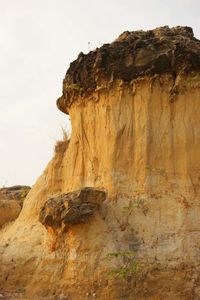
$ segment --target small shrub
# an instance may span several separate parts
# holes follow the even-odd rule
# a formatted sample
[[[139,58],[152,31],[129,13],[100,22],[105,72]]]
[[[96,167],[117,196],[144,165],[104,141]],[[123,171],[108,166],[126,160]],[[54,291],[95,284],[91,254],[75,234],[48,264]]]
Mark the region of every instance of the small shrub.
[[[67,90],[80,91],[84,90],[83,89],[80,85],[76,83],[73,83],[65,86]]]
[[[195,72],[191,72],[190,76],[188,76],[189,80],[194,81],[200,80],[200,74]]]
[[[26,188],[22,189],[19,195],[20,200],[21,199],[25,199],[30,190],[30,188]]]
[[[136,199],[134,202],[132,201],[129,202],[128,206],[125,206],[124,209],[123,207],[124,211],[128,211],[131,212],[136,208],[141,208],[144,204],[145,203],[145,199]]]
[[[131,276],[137,272],[139,265],[135,257],[135,252],[131,251],[119,251],[121,252],[117,252],[109,253],[108,252],[107,257],[109,260],[113,260],[114,259],[119,265],[119,267],[112,269],[109,273],[109,275],[120,278],[126,278]]]
[[[148,198],[141,198],[138,196],[136,196],[134,200],[130,201],[129,202],[128,206],[123,207],[124,214],[125,213],[127,212],[129,216],[132,214],[135,209],[141,209],[144,215],[146,216],[148,212],[149,209],[147,204]]]
[[[69,135],[67,131],[64,127],[61,127],[62,133],[62,140],[57,141],[55,145],[54,151],[56,152],[54,153],[59,153],[63,154],[66,150],[69,144],[70,139]]]
[[[151,175],[156,175],[154,176],[158,175],[161,176],[166,179],[167,179],[167,174],[165,169],[161,168],[153,168],[152,166],[148,166],[145,168],[153,174]]]

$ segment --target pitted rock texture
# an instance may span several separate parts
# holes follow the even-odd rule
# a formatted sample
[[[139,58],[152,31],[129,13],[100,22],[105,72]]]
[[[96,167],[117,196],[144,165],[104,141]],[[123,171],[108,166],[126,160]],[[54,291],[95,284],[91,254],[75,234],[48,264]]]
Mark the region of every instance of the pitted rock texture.
[[[54,229],[62,228],[63,232],[70,226],[78,223],[85,222],[89,216],[91,216],[94,212],[106,198],[106,192],[92,188],[83,188],[83,189],[65,194],[63,194],[57,197],[52,198],[47,201],[42,208],[40,213],[39,220],[46,228],[50,227]]]
[[[77,59],[71,63],[63,82],[63,95],[57,101],[58,108],[63,112],[67,112],[65,108],[67,101],[70,106],[73,95],[78,93],[83,94],[90,92],[94,90],[101,85],[102,77],[108,81],[112,81],[118,79],[122,80],[127,83],[134,79],[146,75],[163,74],[170,73],[175,79],[178,74],[182,73],[186,74],[192,71],[200,71],[200,41],[194,37],[192,28],[179,26],[172,28],[165,26],[153,30],[145,31],[135,31],[131,32],[127,31],[121,34],[115,41],[110,44],[106,44],[99,48],[86,54],[80,53]]]

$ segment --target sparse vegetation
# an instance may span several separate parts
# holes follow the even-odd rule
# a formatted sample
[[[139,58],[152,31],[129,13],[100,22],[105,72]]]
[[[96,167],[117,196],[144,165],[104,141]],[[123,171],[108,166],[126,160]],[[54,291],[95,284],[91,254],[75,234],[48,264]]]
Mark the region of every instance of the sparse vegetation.
[[[137,261],[136,262],[135,252],[131,251],[122,251],[118,252],[107,253],[107,258],[110,260],[114,260],[118,265],[119,263],[119,267],[112,269],[109,273],[109,275],[120,278],[126,278],[131,276],[136,273],[137,269],[138,271],[139,265]]]
[[[200,80],[200,74],[196,72],[191,72],[189,78],[190,80],[195,81]]]
[[[129,201],[128,205],[123,208],[125,213],[126,212],[127,212],[129,216],[130,216],[135,209],[141,209],[145,216],[146,215],[147,215],[149,209],[147,204],[148,200],[148,197],[144,195],[144,190],[135,190],[134,193],[135,194],[133,199]],[[168,178],[165,169],[155,167],[155,168],[151,166],[147,166],[146,169],[147,170],[153,175],[156,176],[160,176],[164,178],[166,181]],[[142,195],[143,193],[143,197]]]
[[[166,170],[162,168],[154,168],[151,166],[147,166],[146,169],[152,173],[154,175],[159,175],[166,179],[167,181],[167,177]]]
[[[146,204],[147,200],[148,199],[142,198],[135,197],[137,198],[131,201],[130,200],[128,206],[125,206],[124,208],[124,212],[128,212],[129,215],[131,215],[134,209],[142,209],[142,210],[145,216],[147,214],[148,210],[148,208]]]
[[[62,133],[62,140],[58,140],[55,145],[54,151],[56,152],[54,153],[61,153],[63,154],[66,150],[68,146],[70,139],[69,135],[66,129],[67,128],[61,127]]]
[[[25,199],[30,190],[30,188],[25,188],[21,190],[19,194],[20,199]]]
[[[83,89],[80,85],[76,83],[73,83],[65,86],[67,90],[80,91],[84,90]]]

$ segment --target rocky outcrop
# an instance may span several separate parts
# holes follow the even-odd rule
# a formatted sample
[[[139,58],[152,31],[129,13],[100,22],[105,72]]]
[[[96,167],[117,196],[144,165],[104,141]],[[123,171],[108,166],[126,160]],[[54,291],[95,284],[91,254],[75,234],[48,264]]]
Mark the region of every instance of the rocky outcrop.
[[[0,199],[3,200],[12,200],[23,201],[27,195],[31,188],[32,187],[28,186],[16,185],[17,186],[8,187],[4,187],[0,189]]]
[[[39,217],[39,221],[47,228],[51,227],[53,230],[65,232],[68,228],[75,224],[82,223],[86,222],[89,218],[106,198],[106,193],[103,191],[97,190],[93,188],[83,188],[83,189],[65,194],[63,194],[57,197],[51,198],[45,203],[41,210]]]
[[[178,27],[170,28],[167,26],[147,31],[137,31],[131,32],[127,31],[121,34],[113,43],[104,45],[86,55],[80,53],[77,60],[71,63],[63,82],[63,96],[57,100],[57,105],[60,110],[66,113],[76,95],[91,94],[92,91],[104,88],[113,82],[117,80],[121,80],[125,83],[129,83],[136,78],[155,75],[170,74],[175,82],[178,75],[185,74],[196,71],[200,72],[200,41],[195,38],[191,27]]]
[[[105,300],[142,299],[200,299],[200,280],[199,276],[200,264],[199,252],[200,238],[199,204],[200,190],[200,162],[199,158],[200,140],[200,117],[199,113],[200,97],[199,41],[193,37],[192,29],[185,27],[171,28],[165,27],[145,32],[126,32],[113,42],[85,55],[81,54],[76,61],[71,64],[63,83],[63,95],[57,102],[59,108],[65,113],[69,113],[72,125],[72,133],[67,147],[58,147],[53,158],[28,195],[19,216],[15,222],[0,232],[0,287],[14,290],[17,285],[32,299],[54,299],[63,297],[73,300],[92,299]],[[85,222],[69,223],[68,212],[72,211],[74,217],[80,220],[74,200],[63,200],[76,191],[82,191],[86,187],[106,192],[106,198]],[[62,230],[62,212],[67,219],[67,230]],[[67,210],[62,206],[65,202]],[[81,202],[80,207],[86,204]]]
[[[7,223],[8,223],[15,220],[18,216],[22,208],[24,200],[30,190],[30,186],[21,186],[17,186],[2,188],[0,190],[0,227],[1,227]]]

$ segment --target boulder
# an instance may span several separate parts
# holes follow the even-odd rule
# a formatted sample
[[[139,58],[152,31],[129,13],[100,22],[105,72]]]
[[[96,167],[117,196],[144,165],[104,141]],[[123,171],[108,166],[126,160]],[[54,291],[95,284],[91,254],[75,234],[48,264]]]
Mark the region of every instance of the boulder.
[[[90,187],[86,187],[86,188],[60,195],[61,196],[49,198],[40,211],[39,220],[46,228],[50,227],[54,229],[58,229],[61,228],[63,232],[69,227],[75,224],[86,222],[87,220],[94,212],[106,198],[106,194],[104,191],[95,189]]]

